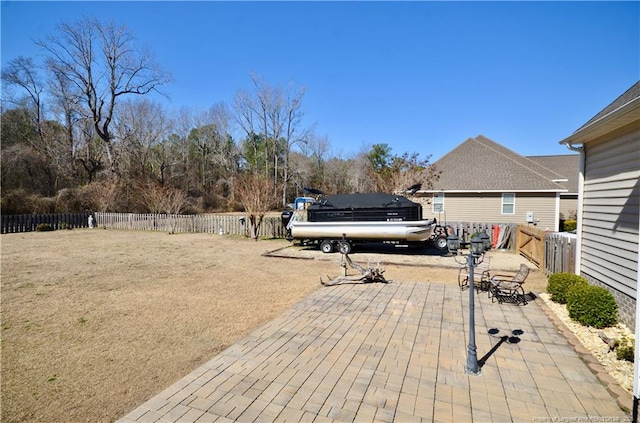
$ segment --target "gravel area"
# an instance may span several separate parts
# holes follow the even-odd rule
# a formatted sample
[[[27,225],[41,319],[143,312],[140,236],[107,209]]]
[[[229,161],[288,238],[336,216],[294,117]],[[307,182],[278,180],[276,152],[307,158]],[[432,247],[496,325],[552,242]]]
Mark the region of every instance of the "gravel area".
[[[556,303],[550,300],[550,295],[547,293],[540,293],[539,295],[564,324],[573,332],[583,345],[603,366],[612,377],[629,393],[633,393],[634,363],[623,360],[618,360],[615,351],[611,351],[609,347],[601,338],[598,334],[603,333],[606,337],[620,340],[623,336],[630,340],[634,340],[634,333],[622,323],[619,323],[615,326],[603,329],[599,329],[583,326],[570,318],[567,310],[566,305]]]

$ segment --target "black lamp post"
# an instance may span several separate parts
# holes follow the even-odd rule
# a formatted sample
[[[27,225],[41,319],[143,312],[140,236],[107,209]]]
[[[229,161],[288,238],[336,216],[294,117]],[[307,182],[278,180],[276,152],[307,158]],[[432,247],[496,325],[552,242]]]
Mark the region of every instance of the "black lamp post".
[[[478,363],[477,354],[477,349],[475,339],[475,319],[474,270],[475,266],[481,262],[485,251],[485,245],[487,245],[481,236],[476,235],[471,238],[470,252],[467,256],[467,260],[466,264],[468,268],[469,284],[469,341],[467,353],[467,361],[465,373],[469,374],[480,375],[481,371]],[[447,244],[450,252],[454,255],[454,260],[459,246],[459,239],[454,233],[447,238]],[[484,234],[489,240],[488,235]]]

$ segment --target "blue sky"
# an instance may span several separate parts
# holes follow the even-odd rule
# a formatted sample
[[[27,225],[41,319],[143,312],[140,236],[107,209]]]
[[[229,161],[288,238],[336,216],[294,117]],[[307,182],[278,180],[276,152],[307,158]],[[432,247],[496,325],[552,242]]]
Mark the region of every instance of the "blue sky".
[[[315,133],[328,136],[334,155],[347,156],[375,143],[387,143],[394,153],[414,152],[437,159],[468,138],[482,134],[522,155],[570,154],[560,142],[640,79],[640,2],[160,2],[41,2],[1,1],[1,61],[3,65],[20,55],[38,58],[41,53],[32,41],[54,32],[61,21],[74,21],[84,16],[126,24],[142,46],[147,46],[155,53],[157,61],[172,73],[175,81],[164,89],[172,101],[166,103],[169,110],[187,106],[207,108],[218,102],[230,102],[237,90],[251,88],[249,72],[261,73],[272,86],[293,81],[298,86],[305,86],[305,126],[315,125]]]

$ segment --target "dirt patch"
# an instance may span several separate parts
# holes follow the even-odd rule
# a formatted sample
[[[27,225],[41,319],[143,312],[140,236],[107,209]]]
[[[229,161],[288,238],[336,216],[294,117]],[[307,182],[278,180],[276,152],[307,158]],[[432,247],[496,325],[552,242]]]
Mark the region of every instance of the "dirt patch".
[[[318,251],[289,246],[285,240],[261,240],[256,242],[243,238],[202,234],[168,235],[164,233],[88,229],[81,230],[2,235],[1,368],[1,421],[6,422],[29,421],[114,421],[208,360],[256,327],[270,320],[313,291],[320,288],[319,275],[340,275],[340,254],[325,255]],[[385,276],[392,281],[438,282],[457,283],[457,264],[449,257],[374,251],[352,253],[353,260],[359,263],[378,262],[386,269]],[[534,271],[527,281],[531,290],[543,288],[547,279]],[[522,259],[512,254],[491,261],[514,261],[514,267]]]

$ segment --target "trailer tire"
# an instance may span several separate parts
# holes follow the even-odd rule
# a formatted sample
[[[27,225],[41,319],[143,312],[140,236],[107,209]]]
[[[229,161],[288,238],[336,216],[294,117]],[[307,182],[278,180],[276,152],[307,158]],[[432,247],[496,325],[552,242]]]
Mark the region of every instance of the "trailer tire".
[[[349,254],[351,251],[351,244],[347,241],[340,241],[338,244],[338,249],[341,254]]]
[[[333,253],[334,251],[334,246],[333,241],[329,240],[323,240],[320,245],[320,250],[324,253]]]
[[[447,242],[447,238],[444,236],[440,236],[436,238],[434,243],[437,249],[438,248],[440,250],[446,250],[448,249]]]

